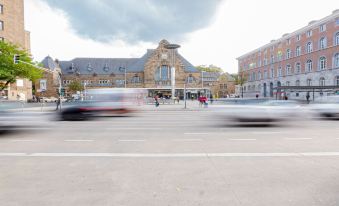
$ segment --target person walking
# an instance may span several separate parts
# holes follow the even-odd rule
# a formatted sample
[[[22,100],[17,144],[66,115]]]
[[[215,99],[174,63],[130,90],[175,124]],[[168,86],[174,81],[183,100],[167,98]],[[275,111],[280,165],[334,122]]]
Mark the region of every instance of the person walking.
[[[59,109],[61,100],[60,101],[60,97],[59,97],[56,102],[56,111]]]
[[[306,97],[307,102],[309,105],[310,100],[310,96],[309,92],[307,92]]]
[[[160,103],[159,105],[159,98],[157,94],[154,98],[155,102],[155,106],[158,107],[159,107]]]

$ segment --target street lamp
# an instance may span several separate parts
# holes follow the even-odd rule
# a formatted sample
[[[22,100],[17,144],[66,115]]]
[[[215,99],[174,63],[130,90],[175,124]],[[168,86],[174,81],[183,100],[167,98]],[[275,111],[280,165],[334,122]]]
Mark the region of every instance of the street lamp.
[[[169,50],[171,55],[170,54],[171,58],[170,56],[171,62],[170,62],[171,64],[171,85],[172,95],[172,99],[174,99],[175,95],[175,53],[176,49],[180,48],[180,45],[176,44],[168,44],[164,46],[165,48]]]
[[[119,67],[119,71],[125,70],[124,71],[124,85],[126,89],[127,87],[127,69],[124,67]]]

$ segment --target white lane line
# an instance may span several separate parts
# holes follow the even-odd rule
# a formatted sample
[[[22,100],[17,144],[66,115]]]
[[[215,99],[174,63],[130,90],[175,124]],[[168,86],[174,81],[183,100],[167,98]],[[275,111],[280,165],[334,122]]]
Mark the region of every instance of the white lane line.
[[[111,128],[106,128],[106,130],[163,130],[163,128],[157,128],[141,127],[140,128],[134,127],[124,127],[126,128],[118,127],[109,127]]]
[[[128,158],[136,158],[140,157],[141,158],[179,158],[202,157],[200,158],[209,157],[339,157],[339,152],[308,152],[304,153],[0,153],[0,157],[105,157]]]
[[[227,140],[234,141],[255,141],[258,139],[229,139]]]
[[[92,142],[95,140],[85,139],[70,139],[66,140],[63,141],[67,142]]]
[[[207,135],[210,133],[184,133],[184,135]]]
[[[122,142],[144,142],[147,140],[141,139],[120,139],[117,141]]]
[[[200,141],[204,141],[201,139],[173,139],[173,141],[178,142],[189,142]]]
[[[280,134],[284,132],[275,132],[271,131],[268,131],[264,132],[251,132],[251,134]]]
[[[38,140],[28,139],[21,139],[23,140],[17,139],[19,140],[11,140],[11,142],[38,142]]]
[[[310,140],[314,138],[312,138],[285,138],[285,140]]]

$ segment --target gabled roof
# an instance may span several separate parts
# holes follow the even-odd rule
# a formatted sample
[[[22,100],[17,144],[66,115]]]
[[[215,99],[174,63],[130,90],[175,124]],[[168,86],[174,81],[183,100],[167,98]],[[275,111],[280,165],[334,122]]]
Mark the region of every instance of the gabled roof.
[[[43,67],[47,69],[54,70],[57,68],[57,65],[53,59],[49,56],[48,56],[44,58],[41,63],[42,63]]]

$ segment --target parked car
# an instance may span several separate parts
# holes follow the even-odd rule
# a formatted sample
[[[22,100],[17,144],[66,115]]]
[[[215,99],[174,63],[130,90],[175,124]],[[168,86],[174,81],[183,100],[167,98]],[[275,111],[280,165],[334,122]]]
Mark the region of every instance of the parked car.
[[[48,103],[53,102],[57,102],[58,98],[52,97],[47,98],[49,97],[43,97],[39,100],[42,102]]]

